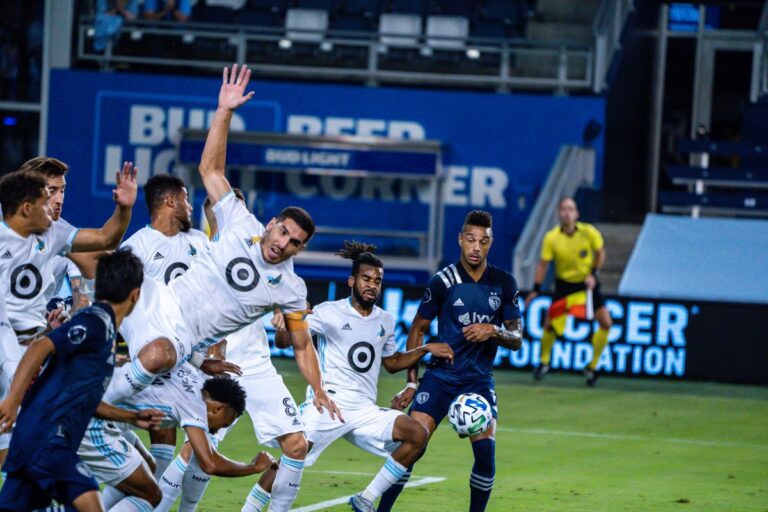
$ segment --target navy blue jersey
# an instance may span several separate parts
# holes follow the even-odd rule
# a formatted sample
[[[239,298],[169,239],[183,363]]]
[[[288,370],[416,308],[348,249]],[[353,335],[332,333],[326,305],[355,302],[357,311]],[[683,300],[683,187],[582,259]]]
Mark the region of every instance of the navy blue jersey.
[[[37,460],[39,453],[53,447],[75,452],[80,444],[87,426],[103,396],[114,370],[115,320],[111,306],[101,303],[97,303],[79,312],[67,323],[48,334],[55,347],[55,353],[45,363],[43,370],[25,396],[14,428],[9,451],[3,470],[7,472],[18,471]]]
[[[466,340],[463,334],[463,327],[478,323],[487,323],[502,326],[504,321],[521,317],[517,301],[518,291],[516,281],[509,272],[489,264],[479,280],[475,283],[459,262],[448,266],[433,276],[428,285],[418,311],[419,316],[430,320],[438,316],[438,338],[430,340],[448,343],[455,353],[453,366],[443,359],[433,358],[427,368],[438,373],[441,377],[452,382],[462,382],[490,376],[492,372],[492,365],[499,345],[494,338],[482,343],[473,343]]]

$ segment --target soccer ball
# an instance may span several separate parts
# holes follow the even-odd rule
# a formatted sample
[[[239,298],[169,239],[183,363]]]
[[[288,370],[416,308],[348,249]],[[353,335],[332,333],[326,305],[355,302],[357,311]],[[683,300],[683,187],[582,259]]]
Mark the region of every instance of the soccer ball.
[[[477,435],[487,430],[490,426],[493,418],[492,413],[491,406],[485,398],[475,393],[466,393],[458,396],[450,405],[448,417],[452,428],[458,433],[460,437],[469,437]]]

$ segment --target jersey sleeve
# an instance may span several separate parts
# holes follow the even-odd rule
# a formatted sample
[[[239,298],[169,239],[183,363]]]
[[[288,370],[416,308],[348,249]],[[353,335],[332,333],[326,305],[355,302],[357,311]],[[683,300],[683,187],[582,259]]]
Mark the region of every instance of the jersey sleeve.
[[[82,277],[82,273],[75,263],[68,258],[66,258],[66,270],[67,274],[70,279],[74,278],[78,278]]]
[[[146,245],[144,242],[144,237],[141,236],[142,231],[140,230],[135,233],[121,244],[120,248],[130,248],[131,252],[141,260],[145,265],[148,260],[149,262],[149,257],[146,253]]]
[[[389,314],[386,320],[385,330],[385,334],[386,338],[382,350],[382,358],[390,357],[399,351],[398,350],[394,329],[395,325],[394,320]]]
[[[313,336],[318,335],[322,335],[324,331],[323,327],[322,308],[315,308],[312,313],[306,316],[306,321],[307,321],[310,333]]]
[[[417,314],[423,318],[430,320],[436,317],[439,312],[445,297],[447,289],[445,283],[440,276],[436,274],[430,280],[425,291],[420,305]]]
[[[589,231],[588,229],[590,241],[593,251],[597,251],[601,250],[604,246],[604,241],[602,236],[598,229],[591,225]]]
[[[53,222],[46,232],[52,253],[58,255],[63,255],[71,251],[72,244],[79,230],[63,219],[58,220]]]
[[[519,291],[515,278],[509,272],[504,272],[503,300],[502,309],[502,321],[518,319],[521,318],[521,314],[518,301]]]
[[[294,283],[293,289],[295,293],[293,293],[291,299],[287,303],[278,305],[284,314],[291,313],[305,313],[307,310],[307,290],[306,285],[303,279],[297,277]]]
[[[94,315],[84,312],[74,316],[70,321],[48,334],[49,339],[53,342],[57,358],[65,359],[70,358],[79,353],[91,352],[97,350],[106,342],[106,328],[103,321]]]
[[[179,428],[194,427],[200,428],[207,432],[208,431],[207,416],[207,409],[205,403],[200,395],[194,398],[190,397],[184,400],[179,400],[176,405],[179,415]]]
[[[252,215],[245,206],[235,195],[232,190],[214,204],[213,209],[216,219],[219,231],[224,230],[240,221]]]
[[[554,258],[554,244],[553,237],[548,232],[544,238],[542,242],[541,252],[540,259],[546,261],[552,261]]]

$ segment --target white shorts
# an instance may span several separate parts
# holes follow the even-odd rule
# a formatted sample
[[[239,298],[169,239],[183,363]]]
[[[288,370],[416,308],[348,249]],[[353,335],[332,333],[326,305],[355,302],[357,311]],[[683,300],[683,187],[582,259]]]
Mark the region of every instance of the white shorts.
[[[399,446],[399,442],[393,440],[394,423],[403,412],[371,404],[358,409],[341,408],[345,422],[341,423],[338,419],[333,420],[325,409],[321,415],[311,401],[307,401],[300,406],[301,417],[307,428],[306,432],[307,440],[313,444],[305,460],[305,465],[310,466],[314,464],[322,452],[335,441],[342,437],[354,445],[372,454],[382,457],[387,457]]]
[[[140,466],[145,463],[141,455],[122,435],[122,430],[116,423],[94,418],[90,422],[77,453],[80,458],[91,470],[95,479],[101,484],[115,486],[126,479]]]
[[[259,444],[269,447],[280,447],[277,438],[287,434],[306,431],[298,411],[298,407],[279,374],[273,375],[246,375],[236,378],[246,392],[246,409],[252,421],[254,430]],[[234,425],[226,429],[222,429],[217,433],[217,437],[221,442]]]
[[[141,291],[140,298],[131,314],[124,319],[120,327],[119,331],[127,343],[131,358],[136,358],[137,354],[146,345],[157,338],[166,338],[170,341],[176,353],[176,366],[180,365],[190,357],[195,344],[190,330],[185,321],[177,299],[169,287],[150,278],[145,278]]]
[[[9,448],[11,437],[11,433],[3,433],[5,434],[0,434],[0,450],[4,450]]]

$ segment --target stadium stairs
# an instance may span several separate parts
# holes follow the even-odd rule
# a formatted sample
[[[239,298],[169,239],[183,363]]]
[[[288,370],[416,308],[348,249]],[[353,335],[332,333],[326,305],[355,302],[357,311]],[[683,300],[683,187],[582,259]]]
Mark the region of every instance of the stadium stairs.
[[[609,294],[617,293],[619,283],[625,268],[631,255],[642,226],[638,224],[596,223],[596,228],[603,234],[606,250],[606,262],[600,274],[600,279],[603,292]]]

